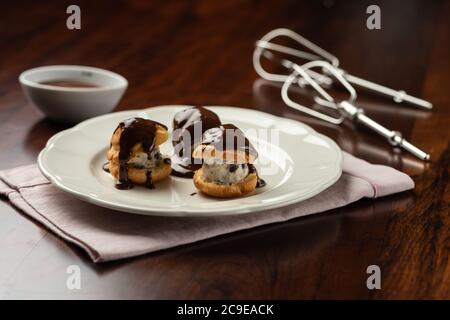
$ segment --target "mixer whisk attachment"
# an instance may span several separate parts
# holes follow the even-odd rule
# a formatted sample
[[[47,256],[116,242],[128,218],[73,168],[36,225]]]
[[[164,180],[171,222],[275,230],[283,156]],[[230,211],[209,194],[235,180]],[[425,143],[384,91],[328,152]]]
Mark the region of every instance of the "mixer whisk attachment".
[[[256,71],[262,78],[271,81],[284,82],[288,75],[271,73],[265,70],[260,62],[263,56],[274,61],[274,54],[267,54],[268,51],[282,53],[294,57],[310,61],[317,60],[327,61],[340,72],[345,79],[352,85],[383,95],[390,97],[397,103],[405,102],[416,107],[428,110],[432,109],[432,104],[428,101],[409,95],[405,91],[392,89],[382,85],[360,78],[349,73],[340,68],[339,59],[335,56],[298,34],[291,30],[283,28],[279,28],[271,31],[256,42],[256,48],[253,55],[253,64]],[[309,50],[304,51],[271,42],[275,39],[280,37],[284,37],[294,41]],[[317,79],[315,75],[311,75],[313,79],[320,84],[324,82],[323,79]],[[286,67],[293,62],[287,59],[281,59],[288,63],[280,63]],[[329,84],[329,77],[325,84]]]
[[[388,129],[366,115],[363,109],[355,105],[357,94],[352,84],[392,97],[395,102],[407,102],[421,108],[431,109],[432,105],[427,101],[408,95],[403,91],[397,91],[351,75],[339,68],[339,60],[334,56],[298,34],[288,29],[274,29],[257,42],[253,57],[254,68],[262,78],[271,81],[283,82],[281,96],[284,102],[290,107],[309,115],[333,124],[341,124],[345,119],[349,119],[368,128],[387,139],[390,144],[405,150],[422,160],[428,161],[430,158],[429,154],[415,146],[402,137],[400,132]],[[309,86],[315,91],[314,101],[317,105],[334,110],[337,116],[332,116],[296,102],[289,96],[289,88],[295,84],[302,86]],[[284,74],[271,73],[264,69],[261,63],[262,56],[275,61],[289,71]],[[269,42],[275,38],[282,36],[288,37],[307,48],[310,52],[300,50]],[[348,93],[348,98],[340,101],[334,98],[327,90],[334,83],[339,83]],[[282,53],[309,61],[300,65],[288,59],[277,57],[273,52]]]

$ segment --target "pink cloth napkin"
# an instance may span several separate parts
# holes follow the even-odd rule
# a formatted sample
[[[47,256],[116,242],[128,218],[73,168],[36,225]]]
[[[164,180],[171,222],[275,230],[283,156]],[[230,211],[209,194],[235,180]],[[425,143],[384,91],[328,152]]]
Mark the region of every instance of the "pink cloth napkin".
[[[390,167],[374,165],[344,153],[343,174],[337,182],[319,195],[300,203],[281,208],[258,213],[236,216],[205,218],[168,218],[144,216],[117,212],[80,201],[59,190],[48,182],[42,175],[36,165],[24,166],[0,172],[0,194],[7,196],[13,205],[64,239],[78,245],[86,251],[94,262],[108,261],[136,256],[241,230],[272,223],[285,221],[295,218],[312,214],[347,205],[364,197],[375,198],[414,188],[414,183],[409,176]]]

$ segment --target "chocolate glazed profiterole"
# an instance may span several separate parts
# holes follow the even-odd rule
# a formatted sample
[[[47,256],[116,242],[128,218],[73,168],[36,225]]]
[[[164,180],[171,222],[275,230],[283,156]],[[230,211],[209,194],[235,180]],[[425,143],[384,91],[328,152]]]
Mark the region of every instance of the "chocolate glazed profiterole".
[[[163,157],[159,151],[159,145],[168,139],[167,127],[160,123],[151,120],[140,118],[132,118],[121,122],[115,130],[112,137],[110,147],[107,154],[108,161],[108,167],[102,167],[106,170],[118,180],[115,188],[122,189],[129,189],[133,187],[134,183],[144,185],[148,188],[154,188],[154,182],[160,181],[169,175],[171,170],[170,163],[170,159]]]
[[[201,143],[202,135],[208,129],[219,126],[221,122],[218,116],[213,112],[203,107],[192,107],[183,110],[175,114],[173,121],[173,129],[172,142],[175,152],[171,158],[172,166],[172,175],[187,178],[191,178],[194,176],[194,172],[201,167],[201,163],[194,163],[194,160],[191,155],[193,150]],[[183,139],[184,137],[188,137],[188,139]]]
[[[197,188],[204,193],[215,197],[224,198],[239,197],[252,191],[256,188],[265,186],[265,181],[260,178],[253,164],[258,156],[257,151],[245,136],[241,130],[232,124],[224,124],[217,127],[205,131],[200,145],[196,147],[193,153],[193,157],[197,159],[202,159],[203,163],[202,167],[195,172],[194,179],[194,183]]]

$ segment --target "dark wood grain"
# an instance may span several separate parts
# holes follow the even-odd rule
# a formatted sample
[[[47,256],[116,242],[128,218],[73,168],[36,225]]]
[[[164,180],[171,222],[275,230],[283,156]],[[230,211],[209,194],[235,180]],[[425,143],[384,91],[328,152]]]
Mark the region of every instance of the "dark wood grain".
[[[371,162],[390,165],[411,175],[416,183],[414,191],[375,200],[363,200],[344,208],[285,223],[263,227],[128,260],[97,265],[91,263],[85,253],[61,240],[11,207],[6,200],[0,201],[0,298],[373,298],[377,299],[396,298],[450,298],[449,234],[450,102],[450,3],[446,1],[376,1],[382,9],[382,30],[370,31],[365,27],[366,7],[374,1],[77,1],[82,10],[82,31],[69,31],[65,27],[67,1],[2,1],[0,5],[0,169],[32,163],[50,136],[65,128],[47,120],[26,101],[17,81],[18,74],[27,68],[50,64],[84,64],[110,69],[123,75],[129,80],[129,88],[117,110],[168,104],[232,105],[257,109],[302,121],[334,139],[343,149]],[[398,88],[432,101],[435,107],[432,113],[396,105],[386,99],[362,95],[359,101],[369,114],[387,126],[402,131],[409,140],[431,153],[432,161],[426,164],[391,149],[385,142],[366,131],[349,126],[337,127],[314,121],[285,107],[279,100],[279,87],[259,79],[252,68],[251,57],[254,42],[266,32],[280,26],[292,28],[340,57],[342,65],[354,74]],[[67,265],[82,266],[82,291],[69,291],[65,287]],[[382,272],[382,290],[370,291],[366,288],[366,267],[372,264],[380,265]]]

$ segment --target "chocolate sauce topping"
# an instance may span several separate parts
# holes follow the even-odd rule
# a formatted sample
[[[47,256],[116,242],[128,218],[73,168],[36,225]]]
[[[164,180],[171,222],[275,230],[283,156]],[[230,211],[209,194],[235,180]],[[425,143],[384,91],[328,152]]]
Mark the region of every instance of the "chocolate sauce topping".
[[[155,188],[153,182],[152,177],[152,173],[149,169],[146,173],[146,185],[145,183],[146,188],[150,189],[154,189]]]
[[[173,121],[173,126],[172,143],[176,151],[172,157],[172,174],[176,176],[192,178],[195,171],[201,167],[201,164],[194,163],[194,160],[191,155],[192,151],[200,144],[203,133],[207,130],[218,126],[222,123],[219,118],[214,112],[202,107],[192,107],[181,111],[175,114]]]
[[[185,178],[192,178],[194,175],[195,171],[201,168],[202,164],[199,164],[193,163],[194,160],[188,157],[181,157],[175,154],[171,156],[171,166],[172,168],[171,175],[180,177]]]
[[[140,118],[132,118],[124,121],[119,124],[115,131],[121,128],[122,130],[120,137],[119,164],[119,180],[115,187],[119,189],[129,189],[133,187],[133,183],[128,178],[128,169],[126,165],[127,162],[131,153],[132,148],[137,144],[141,144],[143,151],[150,155],[155,146],[156,134],[157,129],[155,125],[159,125],[167,129],[167,127],[157,122],[151,120]],[[147,187],[153,187],[153,184],[151,180],[151,172],[147,171]],[[148,178],[150,175],[150,181]]]
[[[205,145],[213,145],[216,149],[225,151],[226,150],[243,151],[247,154],[253,155],[256,158],[258,154],[256,150],[253,146],[245,136],[241,130],[235,126],[231,124],[224,124],[217,127],[210,129],[203,133],[202,144]]]

